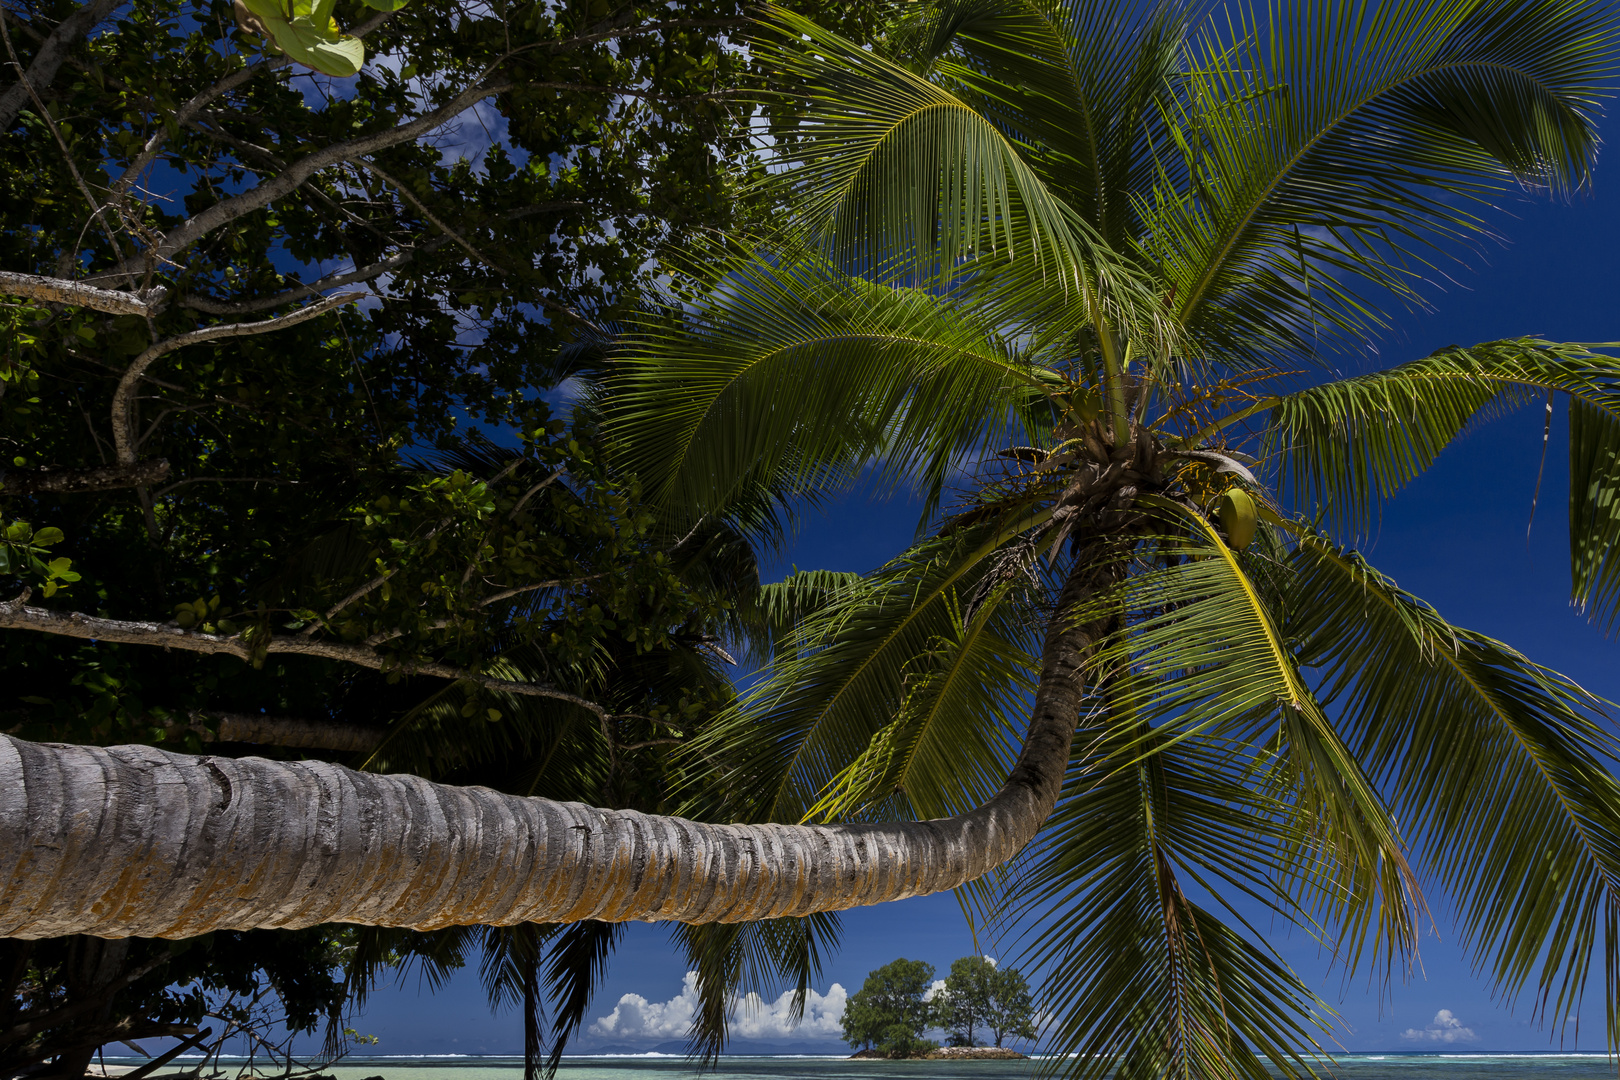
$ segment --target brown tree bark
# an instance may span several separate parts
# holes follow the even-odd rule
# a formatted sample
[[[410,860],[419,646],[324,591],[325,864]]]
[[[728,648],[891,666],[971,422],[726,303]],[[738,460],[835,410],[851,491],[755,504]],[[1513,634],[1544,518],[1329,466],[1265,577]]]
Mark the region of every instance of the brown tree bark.
[[[734,922],[838,910],[946,890],[973,880],[1015,855],[1043,824],[1058,798],[1083,697],[1085,665],[1106,625],[1074,619],[1075,607],[1119,574],[1117,561],[1099,566],[1082,558],[1064,587],[1043,648],[1041,677],[1023,750],[1002,789],[985,805],[956,817],[928,821],[846,825],[710,824],[430,783],[418,777],[364,774],[326,763],[183,756],[142,745],[106,748],[32,744],[0,735],[0,936],[34,938],[76,933],[186,938],[218,929],[292,928],[339,922],[431,929],[455,924],[654,920]]]
[[[62,494],[76,494],[125,489],[158,483],[169,477],[170,465],[166,459],[157,459],[125,465],[104,466],[85,469],[54,469],[32,472],[0,471],[0,492],[7,495]]]

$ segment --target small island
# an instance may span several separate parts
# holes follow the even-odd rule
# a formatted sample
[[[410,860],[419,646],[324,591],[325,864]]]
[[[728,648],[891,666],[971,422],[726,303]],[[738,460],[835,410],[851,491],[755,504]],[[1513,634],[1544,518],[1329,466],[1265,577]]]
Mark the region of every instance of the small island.
[[[1001,1045],[1006,1038],[1034,1039],[1033,1006],[1027,982],[1014,968],[998,968],[993,958],[974,956],[956,960],[947,979],[934,983],[934,967],[924,962],[899,959],[870,973],[861,990],[849,998],[842,1020],[845,1041],[857,1048],[851,1059],[924,1060],[1025,1060],[1025,1055]],[[949,1040],[944,1048],[922,1036],[929,1027],[942,1029]],[[981,1034],[993,1039],[994,1045],[978,1045]]]
[[[1027,1060],[1027,1056],[1011,1049],[993,1046],[946,1046],[905,1055],[903,1059],[914,1060]],[[867,1048],[850,1055],[850,1059],[877,1059],[894,1060],[893,1055],[876,1048]]]

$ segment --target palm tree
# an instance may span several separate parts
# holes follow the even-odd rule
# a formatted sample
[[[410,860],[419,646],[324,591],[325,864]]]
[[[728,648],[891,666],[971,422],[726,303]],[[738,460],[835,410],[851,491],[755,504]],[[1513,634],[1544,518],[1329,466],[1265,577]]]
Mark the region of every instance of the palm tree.
[[[697,752],[726,782],[730,803],[697,807],[715,826],[301,764],[190,758],[145,748],[62,748],[0,739],[0,934],[195,934],[217,927],[355,922],[399,926],[664,918],[710,924],[804,915],[972,883],[1017,853],[1062,803],[1033,854],[983,900],[1049,900],[1047,992],[1063,1004],[1055,1046],[1086,1051],[1073,1068],[1250,1075],[1309,1044],[1318,1002],[1221,900],[1256,895],[1354,957],[1410,949],[1419,905],[1409,849],[1454,897],[1470,942],[1510,993],[1536,975],[1538,994],[1562,1016],[1614,921],[1615,741],[1581,689],[1490,639],[1452,627],[1295,513],[1351,529],[1476,414],[1538,392],[1565,392],[1573,403],[1575,595],[1606,623],[1614,611],[1615,362],[1585,348],[1522,340],[1444,353],[1373,377],[1313,387],[1287,373],[1311,363],[1321,337],[1354,340],[1379,326],[1374,298],[1413,298],[1425,261],[1484,233],[1474,207],[1513,182],[1570,189],[1585,182],[1615,29],[1604,8],[1575,2],[1436,3],[1396,6],[1300,5],[1193,26],[1180,8],[948,4],[870,52],[782,14],[771,182],[789,195],[789,228],[684,280],[666,323],[649,321],[616,390],[627,457],[688,520],[765,507],[840,483],[871,462],[942,497],[953,470],[971,463],[983,481],[935,533],[869,579],[793,578],[777,591],[794,627],[772,675]],[[1012,772],[1008,724],[1029,694],[1034,711]],[[88,617],[56,633],[109,633]],[[1562,888],[1525,888],[1532,871]]]
[[[1383,324],[1380,303],[1414,303],[1429,266],[1486,237],[1487,200],[1514,185],[1565,193],[1586,185],[1597,144],[1593,118],[1613,64],[1617,25],[1610,10],[1583,0],[1294,4],[1220,11],[1198,26],[1186,7],[1091,0],[946,0],[867,48],[776,10],[760,49],[780,73],[758,152],[786,222],[777,233],[704,254],[628,351],[610,404],[627,460],[659,498],[699,519],[741,500],[786,505],[868,474],[920,487],[938,513],[915,546],[799,621],[780,661],[706,742],[729,753],[734,816],[757,821],[872,821],[958,814],[991,798],[1010,754],[1010,717],[1033,700],[1032,740],[1074,741],[1055,815],[1012,870],[981,881],[974,896],[994,912],[1039,912],[1027,941],[1045,968],[1050,1047],[1077,1074],[1266,1076],[1262,1056],[1301,1068],[1333,1013],[1244,920],[1253,901],[1317,936],[1350,967],[1409,958],[1424,910],[1419,884],[1446,891],[1475,960],[1510,998],[1529,985],[1546,1017],[1568,1016],[1601,952],[1611,1047],[1620,1046],[1620,787],[1610,769],[1620,745],[1596,697],[1502,643],[1453,625],[1342,545],[1476,417],[1561,394],[1570,407],[1572,600],[1606,630],[1620,608],[1620,363],[1596,347],[1521,338],[1453,348],[1366,376],[1323,380],[1322,351],[1364,344]]]

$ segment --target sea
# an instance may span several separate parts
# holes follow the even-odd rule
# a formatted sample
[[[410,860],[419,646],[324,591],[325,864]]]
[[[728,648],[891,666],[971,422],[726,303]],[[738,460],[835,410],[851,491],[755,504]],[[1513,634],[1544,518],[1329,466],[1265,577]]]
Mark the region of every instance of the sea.
[[[1617,1080],[1620,1076],[1616,1061],[1601,1053],[1389,1053],[1385,1054],[1345,1054],[1323,1063],[1318,1074],[1343,1080]],[[725,1055],[709,1075],[718,1080],[1030,1080],[1055,1063],[1034,1059],[1022,1061],[892,1061],[851,1060],[846,1057]],[[343,1080],[522,1080],[522,1059],[489,1057],[445,1058],[348,1057],[322,1071]],[[637,1056],[564,1058],[557,1080],[688,1080],[699,1075],[693,1063],[680,1055],[645,1055]]]
[[[910,1061],[852,1060],[843,1056],[791,1055],[724,1055],[712,1070],[702,1071],[682,1054],[650,1054],[564,1058],[557,1080],[812,1080],[1038,1080],[1055,1062],[1037,1057],[1021,1061]],[[1342,1054],[1320,1064],[1317,1075],[1335,1080],[1620,1080],[1620,1062],[1601,1053],[1391,1053]],[[409,1057],[346,1057],[321,1069],[321,1075],[336,1080],[522,1080],[522,1057],[448,1055]],[[245,1074],[243,1060],[228,1058],[217,1059],[217,1079],[233,1080]],[[108,1074],[124,1073],[132,1062],[107,1056]]]

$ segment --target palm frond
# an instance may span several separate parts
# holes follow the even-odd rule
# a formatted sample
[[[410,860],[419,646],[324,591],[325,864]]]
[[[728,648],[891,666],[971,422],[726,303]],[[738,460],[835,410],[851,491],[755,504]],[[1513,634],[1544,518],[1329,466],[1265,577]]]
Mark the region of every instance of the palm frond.
[[[970,616],[950,610],[951,632],[913,662],[896,718],[873,735],[866,749],[819,792],[817,801],[805,814],[806,820],[831,821],[854,819],[873,804],[897,792],[904,795],[914,816],[925,819],[950,816],[984,803],[995,793],[1017,752],[1019,729],[1015,719],[1034,690],[1035,657],[1007,636],[1007,626],[1000,600],[1018,581],[997,583]],[[964,701],[978,697],[976,706],[963,708]],[[963,762],[972,763],[964,776]]]
[[[1233,901],[1270,908],[1284,922],[1302,923],[1302,913],[1278,887],[1297,849],[1293,808],[1254,786],[1249,756],[1219,739],[1154,732],[1132,717],[1121,679],[1096,693],[1098,711],[1078,742],[1061,803],[1015,896],[1021,907],[1043,913],[1025,954],[1045,967],[1042,997],[1054,1021],[1043,1037],[1048,1054],[1045,1070],[1083,1078],[1253,1080],[1269,1076],[1268,1063],[1291,1076],[1307,1075],[1333,1013],[1265,942],[1265,935],[1247,923]],[[1184,880],[1214,897],[1225,914],[1210,910],[1187,897]]]
[[[868,749],[874,736],[898,716],[920,669],[945,641],[962,640],[961,611],[975,587],[998,567],[994,556],[1047,518],[1043,511],[925,541],[838,596],[802,624],[793,642],[793,655],[778,661],[768,676],[699,739],[692,752],[726,761],[736,777],[737,812],[767,820],[800,820],[839,774]],[[914,776],[915,797],[925,806],[966,806],[987,782],[991,793],[1003,777],[992,734],[1003,722],[1000,711],[1029,677],[1018,669],[1034,622],[1013,591],[1003,591],[976,613],[982,637],[952,678],[938,683],[928,714],[944,728],[957,722],[973,739],[961,752]],[[920,781],[927,775],[940,785],[931,793]],[[962,677],[975,669],[986,682]]]
[[[1159,320],[1158,293],[1077,214],[1048,188],[1002,129],[945,88],[785,10],[768,8],[758,50],[785,78],[779,97],[769,104],[780,114],[773,131],[773,185],[785,185],[795,208],[794,229],[844,270],[877,280],[948,284],[985,253],[1030,265],[1050,289],[1073,295],[1075,305],[1097,304],[1107,326]]]
[[[1169,145],[1161,99],[1174,93],[1188,27],[1185,6],[1178,3],[1139,4],[1123,0],[1088,2],[1039,0],[958,0],[933,8],[926,34],[917,32],[917,51],[931,59],[930,73],[1009,136],[1044,183],[1117,251],[1129,251],[1141,228],[1135,193],[1151,189],[1160,176],[1154,147]]]
[[[1399,834],[1382,799],[1307,684],[1264,591],[1239,557],[1201,514],[1176,502],[1154,500],[1167,519],[1189,528],[1188,559],[1136,575],[1126,586],[1126,609],[1141,613],[1098,658],[1102,670],[1138,671],[1112,699],[1146,724],[1267,750],[1254,764],[1254,780],[1291,801],[1300,822],[1297,890],[1308,906],[1341,924],[1353,965],[1369,940],[1386,961],[1410,951],[1415,939],[1416,889]]]
[[[1569,397],[1571,486],[1570,529],[1574,603],[1611,632],[1620,613],[1620,560],[1613,555],[1620,540],[1620,361],[1589,346],[1522,338],[1444,349],[1422,359],[1373,374],[1331,382],[1280,398],[1272,412],[1264,438],[1267,456],[1277,470],[1279,486],[1305,511],[1324,514],[1331,526],[1352,533],[1367,531],[1374,508],[1422,472],[1470,421],[1551,393]]]
[[[624,465],[639,475],[655,500],[693,515],[722,511],[738,498],[763,487],[782,499],[846,484],[876,456],[892,483],[920,471],[941,477],[953,462],[994,442],[1028,401],[1043,398],[1051,378],[1001,338],[998,329],[964,308],[945,308],[924,290],[874,285],[845,275],[814,259],[780,266],[744,253],[709,276],[713,289],[683,308],[671,307],[664,321],[648,320],[623,352],[610,428],[621,446]]]
[[[813,983],[821,977],[823,952],[837,948],[843,930],[837,913],[818,913],[805,918],[789,918],[727,924],[677,924],[672,933],[696,973],[698,1005],[687,1035],[688,1054],[704,1067],[712,1067],[729,1038],[731,1013],[755,1007],[785,982],[792,990],[791,1019],[797,1023]]]
[[[1316,327],[1326,324],[1361,336],[1384,322],[1366,288],[1417,301],[1416,288],[1441,246],[1488,235],[1476,207],[1515,183],[1564,191],[1587,184],[1597,144],[1594,121],[1608,83],[1618,28],[1611,8],[1595,0],[1507,0],[1491,3],[1431,0],[1410,5],[1307,0],[1210,24],[1193,60],[1173,124],[1180,132],[1187,182],[1152,196],[1146,249],[1172,282],[1179,316],[1203,339],[1262,366],[1280,347],[1312,352]]]
[[[1578,1004],[1601,941],[1607,1005],[1612,1009],[1620,996],[1620,959],[1612,949],[1620,908],[1620,789],[1609,765],[1620,757],[1620,739],[1601,715],[1605,705],[1564,677],[1533,663],[1500,642],[1447,624],[1436,612],[1358,558],[1302,526],[1293,562],[1298,576],[1289,607],[1289,632],[1299,643],[1301,662],[1319,670],[1326,695],[1359,759],[1387,792],[1436,878],[1456,905],[1463,942],[1510,999],[1533,979],[1537,1009],[1559,1027]],[[1609,1025],[1610,1050],[1616,1048],[1616,1031]]]

